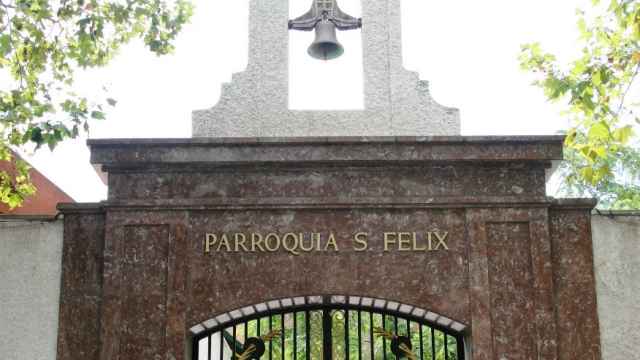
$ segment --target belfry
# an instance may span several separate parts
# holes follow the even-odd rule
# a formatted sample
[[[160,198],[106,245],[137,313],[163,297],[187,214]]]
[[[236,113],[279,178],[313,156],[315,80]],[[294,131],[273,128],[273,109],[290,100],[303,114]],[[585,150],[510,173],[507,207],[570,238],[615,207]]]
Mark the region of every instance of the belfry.
[[[429,93],[428,83],[402,67],[400,0],[363,0],[361,15],[343,13],[336,0],[313,0],[309,13],[289,15],[287,0],[250,0],[250,47],[248,69],[231,77],[215,107],[193,111],[193,138],[176,139],[90,139],[91,161],[109,187],[108,200],[96,204],[60,204],[64,219],[64,243],[57,359],[291,360],[374,359],[448,360],[531,359],[600,359],[600,345],[590,224],[593,199],[556,200],[546,195],[546,177],[563,157],[563,136],[460,136],[459,110],[438,104]],[[317,32],[308,52],[311,57],[335,62],[343,51],[338,30],[362,31],[365,108],[357,111],[299,111],[288,109],[288,35],[297,30]]]

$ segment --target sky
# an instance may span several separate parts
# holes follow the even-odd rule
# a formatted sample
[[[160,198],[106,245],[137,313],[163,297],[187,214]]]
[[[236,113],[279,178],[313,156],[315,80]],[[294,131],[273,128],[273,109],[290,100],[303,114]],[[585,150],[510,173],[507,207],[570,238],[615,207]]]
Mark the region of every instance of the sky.
[[[562,61],[568,61],[578,52],[575,10],[588,4],[589,0],[439,0],[402,0],[404,67],[420,73],[421,78],[429,81],[432,96],[441,104],[461,109],[462,135],[542,135],[555,134],[567,127],[567,122],[560,114],[560,107],[546,102],[541,90],[531,85],[532,77],[521,71],[517,59],[521,44],[538,41]],[[177,39],[175,53],[160,58],[147,51],[138,40],[126,45],[108,67],[79,73],[75,86],[77,92],[91,96],[103,96],[102,86],[107,85],[109,97],[117,99],[117,106],[108,112],[108,120],[92,123],[89,138],[170,138],[191,136],[191,110],[213,107],[218,100],[222,83],[231,81],[231,73],[243,71],[247,64],[248,42],[248,0],[192,0],[195,5],[195,15]],[[313,33],[290,32],[290,109],[362,109],[363,96],[360,31],[338,32],[338,38],[347,50],[342,58],[327,62],[312,60],[305,52],[313,38]],[[106,186],[102,184],[91,165],[85,137],[63,143],[52,152],[47,149],[23,153],[28,161],[78,202],[92,202],[106,199]],[[310,8],[311,0],[290,0],[290,17],[297,17]],[[360,0],[339,0],[340,7],[351,15],[360,17]],[[342,78],[340,86],[327,79]]]

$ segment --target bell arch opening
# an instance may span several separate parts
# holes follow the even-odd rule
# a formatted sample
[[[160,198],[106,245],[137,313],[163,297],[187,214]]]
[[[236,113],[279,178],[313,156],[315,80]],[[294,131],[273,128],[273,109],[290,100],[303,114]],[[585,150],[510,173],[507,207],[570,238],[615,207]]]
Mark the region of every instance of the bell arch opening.
[[[245,307],[218,315],[191,328],[192,338],[192,360],[246,360],[257,359],[280,360],[330,360],[335,359],[350,360],[377,359],[444,360],[465,360],[464,334],[467,327],[462,323],[419,307],[392,301],[368,297],[333,295],[329,296],[310,296],[279,299]]]
[[[318,29],[307,31],[289,31],[289,86],[288,107],[292,110],[364,110],[364,77],[362,31],[358,29],[351,31],[338,31],[334,28],[326,29],[321,21]],[[289,15],[291,19],[308,11],[312,1],[289,1]],[[344,12],[355,16],[362,13],[361,0],[340,0],[339,5]],[[318,56],[319,52],[327,56]]]

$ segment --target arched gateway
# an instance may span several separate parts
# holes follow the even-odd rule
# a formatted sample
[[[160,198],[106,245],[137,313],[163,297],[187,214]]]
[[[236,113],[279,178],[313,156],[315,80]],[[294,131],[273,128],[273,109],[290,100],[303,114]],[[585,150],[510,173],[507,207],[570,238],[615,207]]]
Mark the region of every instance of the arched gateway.
[[[255,359],[259,358],[272,360],[387,359],[405,358],[412,359],[464,360],[464,333],[465,325],[422,308],[387,300],[356,296],[307,296],[274,300],[248,306],[219,315],[191,328],[193,334],[192,345],[192,360],[202,360]]]
[[[444,355],[435,360],[484,359],[599,359],[599,338],[590,232],[590,212],[593,202],[586,200],[556,201],[545,196],[545,172],[552,160],[562,158],[562,137],[514,138],[423,138],[100,140],[91,141],[92,161],[109,174],[109,200],[103,203],[61,206],[65,224],[58,360],[127,360],[150,359],[202,360],[232,360],[230,343],[244,354],[252,344],[257,354],[265,342],[265,360],[305,360],[352,359],[388,359],[403,337],[409,337],[404,354],[422,360],[433,360],[433,350]],[[252,360],[251,352],[234,360]],[[269,335],[268,328],[284,331]]]

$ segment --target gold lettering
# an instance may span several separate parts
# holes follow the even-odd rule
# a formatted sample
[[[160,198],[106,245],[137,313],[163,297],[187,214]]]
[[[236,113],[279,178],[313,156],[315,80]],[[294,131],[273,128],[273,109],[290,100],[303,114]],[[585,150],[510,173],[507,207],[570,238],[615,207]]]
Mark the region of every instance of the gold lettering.
[[[444,232],[442,236],[436,230],[435,235],[438,241],[438,243],[435,248],[434,250],[438,250],[442,245],[443,249],[444,250],[449,250],[449,248],[446,243],[445,241],[448,235],[448,232]]]
[[[354,249],[354,251],[359,252],[366,251],[368,247],[367,239],[368,235],[367,233],[361,232],[356,234],[355,233],[354,240],[355,244]]]
[[[300,255],[300,254],[297,250],[300,244],[298,239],[295,234],[292,233],[288,233],[283,236],[282,241],[282,245],[286,251],[287,250],[290,253],[294,255]],[[290,244],[287,240],[287,239],[292,239],[294,244]]]
[[[277,251],[280,246],[280,239],[277,234],[270,233],[272,234],[269,234],[265,237],[264,242],[265,247],[269,252],[273,252]],[[270,241],[271,239],[275,239],[275,245],[274,247],[270,247]]]
[[[204,254],[209,254],[215,252],[278,252],[281,248],[294,255],[299,255],[303,252],[326,251],[340,251],[334,232],[328,234],[326,240],[323,238],[324,234],[319,232],[299,233],[287,233],[283,235],[273,232],[264,236],[260,233],[218,233],[206,233],[203,243]],[[437,230],[422,233],[410,232],[383,232],[384,252],[395,251],[407,252],[412,251],[427,251],[450,250],[448,242],[448,232]],[[353,252],[363,252],[369,250],[368,240],[369,232],[357,232],[352,236]]]
[[[410,245],[411,239],[410,240],[411,234],[411,233],[402,232],[398,234],[398,250],[401,251],[411,251]]]
[[[300,245],[299,246],[301,250],[306,252],[310,252],[314,250],[313,234],[310,234],[309,239],[309,246],[307,247],[304,246],[304,234],[302,233],[299,234],[299,238],[298,240]]]
[[[328,251],[328,249],[331,245],[332,246],[334,251],[338,251],[338,247],[336,242],[335,237],[333,233],[331,233],[325,246],[324,251]]]
[[[207,233],[205,239],[204,249],[206,254],[210,253],[212,247],[216,244],[217,240],[217,236],[215,234]]]
[[[389,251],[389,244],[394,244],[396,243],[396,239],[394,238],[392,240],[392,236],[395,237],[397,234],[393,232],[385,232],[384,235],[384,251],[387,252]]]
[[[261,252],[265,251],[261,244],[263,243],[263,239],[261,234],[257,233],[252,233],[251,238],[251,250],[252,252],[256,252],[256,248],[259,248]]]
[[[244,252],[248,252],[248,250],[245,245],[246,238],[245,234],[240,233],[236,233],[234,236],[235,253],[241,251],[239,250],[241,247]]]
[[[425,245],[424,245],[421,247],[418,246],[417,241],[417,235],[414,231],[412,234],[412,240],[413,244],[412,249],[415,251],[424,251],[427,249]]]
[[[224,246],[227,252],[231,252],[231,248],[229,244],[229,241],[226,234],[222,234],[221,239],[220,237],[220,242],[218,246],[216,251],[219,252],[220,252],[221,247]]]

